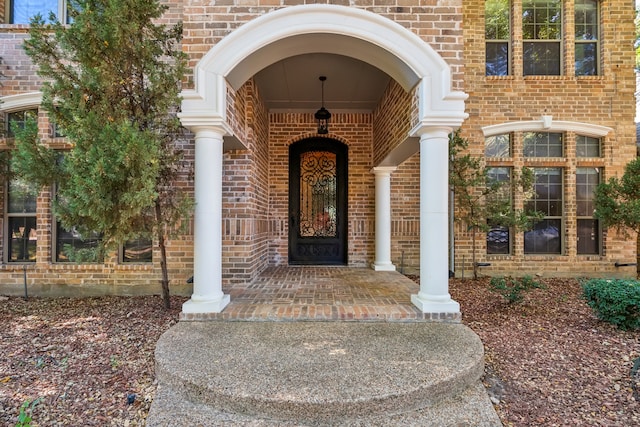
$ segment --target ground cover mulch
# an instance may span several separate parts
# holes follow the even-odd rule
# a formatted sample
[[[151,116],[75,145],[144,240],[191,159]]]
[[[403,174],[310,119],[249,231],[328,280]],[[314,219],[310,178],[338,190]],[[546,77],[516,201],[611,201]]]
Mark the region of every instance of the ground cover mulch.
[[[183,298],[172,297],[172,310],[164,311],[160,297],[108,297],[77,299],[8,298],[0,302],[0,426],[15,426],[20,406],[26,401],[42,400],[33,408],[33,426],[143,426],[156,388],[154,381],[154,354],[155,345],[161,334],[177,321]]]
[[[461,303],[464,323],[479,335],[485,346],[486,368],[485,382],[500,417],[505,426],[640,426],[640,377],[634,369],[634,362],[640,360],[640,331],[626,332],[598,320],[581,296],[581,284],[575,279],[543,279],[544,288],[529,291],[521,304],[509,304],[489,290],[488,279],[476,280],[453,280],[450,285],[450,292],[453,298]]]
[[[634,364],[640,357],[640,332],[623,332],[598,320],[580,296],[580,284],[574,279],[544,279],[545,288],[530,291],[521,304],[508,304],[488,289],[488,280],[451,280],[450,290],[452,297],[461,303],[464,322],[480,336],[485,346],[487,364],[485,382],[500,417],[506,426],[625,426],[640,425],[640,376],[633,372]],[[78,299],[12,298],[0,299],[0,425],[15,426],[21,405],[26,401],[41,399],[33,409],[33,426],[142,426],[155,393],[153,350],[160,335],[176,322],[184,298],[173,297],[171,311],[162,310],[160,297],[109,297]]]

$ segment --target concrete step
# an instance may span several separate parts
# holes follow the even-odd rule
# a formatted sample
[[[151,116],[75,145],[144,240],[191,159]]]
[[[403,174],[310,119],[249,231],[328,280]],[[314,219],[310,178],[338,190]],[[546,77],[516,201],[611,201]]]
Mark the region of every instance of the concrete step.
[[[210,426],[227,425],[232,426],[403,425],[466,425],[499,426],[500,422],[480,381],[483,370],[483,347],[477,336],[462,324],[429,323],[341,322],[213,322],[181,322],[165,333],[156,347],[156,376],[160,384],[147,421],[147,426]]]

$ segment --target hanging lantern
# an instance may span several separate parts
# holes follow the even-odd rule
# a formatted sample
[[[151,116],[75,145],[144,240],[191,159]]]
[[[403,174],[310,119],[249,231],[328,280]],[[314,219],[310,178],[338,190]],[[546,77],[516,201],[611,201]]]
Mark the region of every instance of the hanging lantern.
[[[321,108],[316,112],[314,116],[317,121],[317,134],[328,134],[329,120],[330,122],[331,114],[324,106],[324,83],[327,79],[326,76],[320,76],[319,79],[321,82],[322,97],[321,104]]]

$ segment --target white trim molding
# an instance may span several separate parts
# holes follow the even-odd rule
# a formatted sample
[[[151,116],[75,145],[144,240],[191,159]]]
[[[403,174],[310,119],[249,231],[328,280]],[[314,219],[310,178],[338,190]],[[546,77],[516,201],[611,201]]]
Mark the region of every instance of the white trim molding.
[[[352,7],[321,4],[312,4],[287,7],[266,13],[239,27],[215,45],[197,64],[194,71],[194,88],[182,92],[182,111],[179,115],[185,127],[208,125],[223,127],[226,122],[227,84],[236,90],[260,70],[282,59],[308,53],[328,53],[344,55],[366,62],[382,70],[394,79],[407,91],[418,87],[419,105],[418,122],[425,126],[434,124],[458,127],[467,116],[464,110],[467,93],[451,90],[451,71],[449,65],[436,51],[417,35],[394,21],[372,12]]]
[[[545,115],[538,120],[510,122],[483,127],[482,130],[485,137],[506,134],[512,132],[540,132],[561,132],[568,131],[587,136],[599,138],[607,135],[614,129],[607,127],[588,123],[568,121],[559,121],[553,120],[553,116]]]
[[[29,108],[38,107],[42,102],[43,93],[38,91],[36,92],[25,93],[0,97],[0,112],[11,112],[23,110]]]

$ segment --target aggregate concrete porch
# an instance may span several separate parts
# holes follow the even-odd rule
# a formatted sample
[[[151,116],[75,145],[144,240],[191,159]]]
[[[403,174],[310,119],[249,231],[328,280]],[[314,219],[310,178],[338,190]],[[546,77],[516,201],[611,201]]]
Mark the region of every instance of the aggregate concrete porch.
[[[251,284],[230,286],[225,292],[231,294],[231,302],[222,314],[208,316],[206,321],[181,321],[162,336],[156,347],[156,371],[158,389],[147,420],[147,426],[499,426],[500,422],[480,380],[483,370],[483,346],[476,334],[457,321],[428,322],[410,302],[410,294],[418,292],[418,285],[399,273],[336,267],[279,267],[269,269]]]
[[[224,293],[230,295],[231,301],[222,313],[208,314],[181,314],[181,320],[300,320],[417,321],[427,321],[434,320],[460,322],[460,316],[455,314],[423,313],[411,303],[411,294],[419,293],[419,285],[399,272],[377,271],[367,268],[359,268],[338,266],[334,267],[281,266],[268,268],[250,283],[240,283],[222,287]]]

